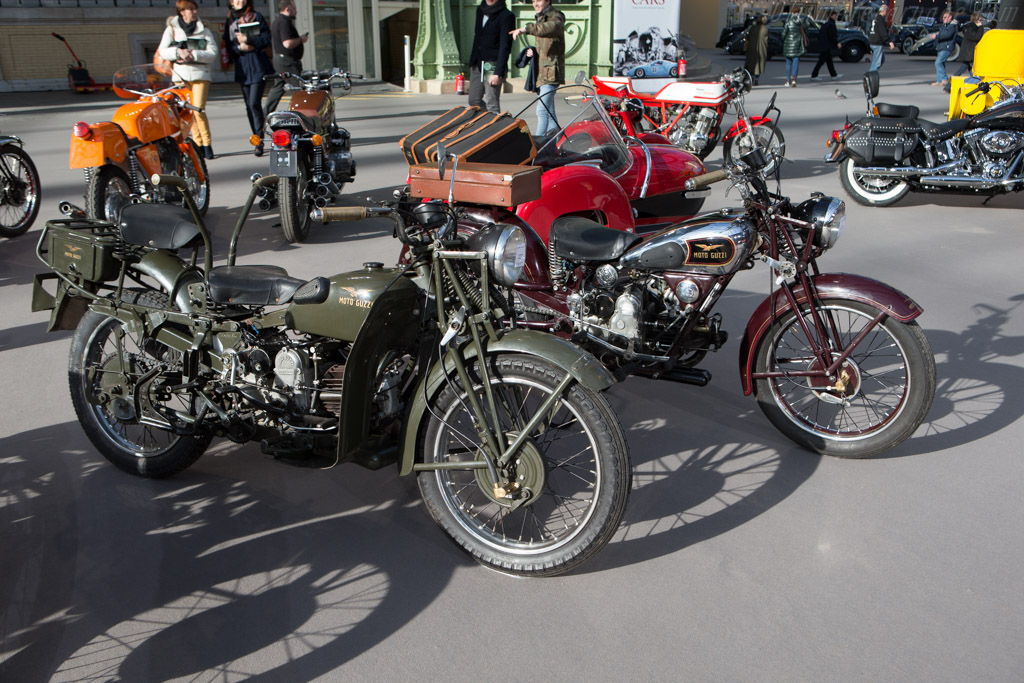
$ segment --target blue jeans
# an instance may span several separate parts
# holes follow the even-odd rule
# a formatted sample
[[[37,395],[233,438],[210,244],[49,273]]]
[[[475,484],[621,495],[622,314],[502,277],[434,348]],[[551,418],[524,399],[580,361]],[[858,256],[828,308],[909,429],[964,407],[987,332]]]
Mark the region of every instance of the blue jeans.
[[[559,125],[555,116],[554,97],[555,92],[558,86],[553,84],[548,84],[539,86],[539,100],[537,104],[537,117],[538,121],[535,135],[540,136],[555,132],[559,129]]]
[[[868,71],[878,71],[885,62],[884,45],[871,45],[872,55],[872,59],[870,67]]]
[[[945,68],[945,64],[951,54],[952,50],[939,50],[935,61],[936,81],[940,83],[949,79],[948,78]]]
[[[786,76],[787,80],[796,80],[799,68],[799,56],[795,57],[786,57]]]

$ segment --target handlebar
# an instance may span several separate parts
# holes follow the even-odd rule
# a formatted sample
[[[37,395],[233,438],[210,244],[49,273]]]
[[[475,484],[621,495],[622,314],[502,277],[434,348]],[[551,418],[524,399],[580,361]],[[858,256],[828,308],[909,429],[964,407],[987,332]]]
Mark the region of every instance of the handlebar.
[[[174,175],[169,175],[153,174],[150,179],[151,183],[155,186],[168,186],[183,190],[187,190],[188,188],[187,182],[181,177]]]
[[[340,221],[357,221],[372,217],[385,217],[390,219],[394,222],[397,236],[402,243],[411,246],[422,245],[429,242],[422,236],[410,236],[406,230],[405,223],[396,209],[385,207],[324,207],[313,209],[309,216],[314,220],[326,223]]]
[[[692,190],[708,186],[714,183],[727,179],[730,173],[725,169],[718,170],[692,177],[685,182],[685,190]]]

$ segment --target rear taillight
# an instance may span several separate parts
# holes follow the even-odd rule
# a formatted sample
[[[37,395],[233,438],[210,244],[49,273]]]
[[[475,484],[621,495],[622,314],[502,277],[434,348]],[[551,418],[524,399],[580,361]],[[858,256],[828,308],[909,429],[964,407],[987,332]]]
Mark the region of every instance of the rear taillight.
[[[291,141],[291,133],[285,129],[274,130],[272,137],[272,141],[275,146],[282,147],[286,147],[290,145]]]
[[[80,121],[74,124],[72,129],[72,133],[74,137],[86,140],[90,139],[92,136],[92,132],[89,124]]]

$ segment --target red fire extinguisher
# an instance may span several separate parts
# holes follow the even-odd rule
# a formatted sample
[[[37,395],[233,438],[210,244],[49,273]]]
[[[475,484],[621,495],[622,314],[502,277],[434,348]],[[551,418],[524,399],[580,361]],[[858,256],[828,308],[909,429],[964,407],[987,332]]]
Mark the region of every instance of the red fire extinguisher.
[[[463,73],[460,72],[455,79],[455,90],[456,94],[461,95],[465,95],[465,79]]]
[[[678,77],[683,79],[686,75],[686,69],[687,65],[685,57],[679,57],[677,64]]]

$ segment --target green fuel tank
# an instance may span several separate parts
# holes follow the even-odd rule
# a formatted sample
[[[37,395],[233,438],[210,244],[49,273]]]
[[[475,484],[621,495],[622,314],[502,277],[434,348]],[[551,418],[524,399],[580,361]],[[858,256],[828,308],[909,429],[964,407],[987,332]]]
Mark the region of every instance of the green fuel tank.
[[[419,287],[407,277],[399,277],[400,270],[393,268],[384,269],[379,263],[365,265],[362,270],[336,275],[329,278],[330,287],[327,297],[322,303],[293,303],[285,310],[285,323],[297,331],[349,341],[354,341],[374,305],[382,296],[393,304],[401,302],[391,301],[396,298],[408,301],[408,312],[410,316],[419,299]]]

